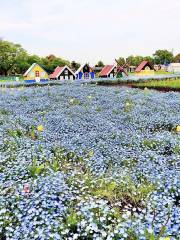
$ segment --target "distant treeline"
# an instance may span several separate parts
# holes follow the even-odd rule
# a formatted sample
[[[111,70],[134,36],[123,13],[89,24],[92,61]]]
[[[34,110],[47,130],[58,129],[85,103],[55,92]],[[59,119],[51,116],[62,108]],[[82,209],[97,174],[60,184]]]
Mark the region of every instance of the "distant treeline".
[[[60,57],[58,57],[52,54],[48,56],[44,57],[40,57],[36,55],[30,55],[20,44],[16,44],[0,39],[0,75],[5,75],[5,76],[9,75],[22,74],[35,62],[39,64],[46,69],[49,73],[53,72],[54,68],[58,66],[62,66],[66,65],[70,66],[73,70],[77,70],[81,64],[74,61],[71,62]],[[180,62],[180,54],[174,57],[171,51],[165,50],[158,50],[151,56],[145,56],[147,57],[139,56],[134,56],[132,55],[127,58],[121,57],[118,58],[119,63],[123,66],[126,62],[130,65],[135,66],[139,65],[143,60],[147,60],[155,64],[161,64],[170,63],[174,61],[176,62]],[[103,67],[104,63],[100,60],[96,65],[98,67]]]
[[[15,44],[1,39],[0,42],[0,75],[5,75],[3,76],[18,74],[23,74],[33,63],[37,63],[39,64],[47,70],[47,72],[51,73],[54,69],[54,67],[67,65],[72,67],[73,69],[77,69],[80,65],[81,64],[74,62],[76,61],[70,62],[60,57],[57,57],[51,54],[51,55],[44,57],[40,57],[36,55],[31,55],[19,44]]]

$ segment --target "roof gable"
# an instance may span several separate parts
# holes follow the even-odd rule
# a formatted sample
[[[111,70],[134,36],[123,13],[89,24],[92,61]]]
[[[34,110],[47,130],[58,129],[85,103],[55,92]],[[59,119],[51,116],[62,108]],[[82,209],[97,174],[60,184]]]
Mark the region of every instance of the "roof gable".
[[[50,76],[50,78],[57,78],[62,74],[65,69],[68,69],[71,73],[71,74],[75,76],[74,72],[67,66],[67,65],[63,67],[57,66],[54,71]]]
[[[89,64],[85,63],[81,65],[75,73],[76,74],[78,74],[80,71],[81,73],[81,71],[87,64],[89,67]]]
[[[152,71],[154,68],[152,64],[148,61],[142,61],[138,67],[136,68],[135,72],[139,72],[143,70],[146,66],[149,66]]]
[[[113,65],[106,65],[102,70],[99,75],[100,76],[107,76],[112,72],[110,71],[114,71],[112,70],[117,66]]]
[[[37,63],[33,63],[30,67],[24,74],[23,76],[26,77],[36,66],[40,66],[38,67],[40,68],[45,72],[47,73],[45,74],[48,74],[46,70],[41,66]]]

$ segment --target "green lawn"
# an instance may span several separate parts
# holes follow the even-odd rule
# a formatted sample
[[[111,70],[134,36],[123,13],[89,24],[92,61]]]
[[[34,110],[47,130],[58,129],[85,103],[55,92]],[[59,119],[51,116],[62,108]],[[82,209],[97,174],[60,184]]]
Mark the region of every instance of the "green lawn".
[[[179,79],[173,80],[162,80],[156,81],[158,80],[152,81],[151,81],[140,83],[133,84],[133,85],[141,87],[148,87],[157,88],[155,87],[160,88],[167,88],[180,89],[180,77]]]
[[[7,79],[0,79],[0,83],[13,82],[11,83],[16,82],[15,80]],[[23,81],[23,79],[19,79],[19,82]]]

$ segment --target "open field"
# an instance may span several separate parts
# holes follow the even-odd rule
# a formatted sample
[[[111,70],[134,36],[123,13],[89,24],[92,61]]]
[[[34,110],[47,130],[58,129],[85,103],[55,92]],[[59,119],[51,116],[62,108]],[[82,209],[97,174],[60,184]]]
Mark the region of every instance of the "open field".
[[[154,81],[150,81],[141,83],[137,83],[134,85],[141,87],[146,87],[161,88],[179,89],[180,89],[180,78],[176,80],[164,80]]]
[[[0,239],[50,239],[115,240],[161,240],[179,240],[180,216],[179,166],[180,162],[180,119],[179,115],[180,103],[180,93],[160,93],[156,91],[143,91],[136,89],[70,84],[70,85],[9,89],[0,89],[0,230]]]

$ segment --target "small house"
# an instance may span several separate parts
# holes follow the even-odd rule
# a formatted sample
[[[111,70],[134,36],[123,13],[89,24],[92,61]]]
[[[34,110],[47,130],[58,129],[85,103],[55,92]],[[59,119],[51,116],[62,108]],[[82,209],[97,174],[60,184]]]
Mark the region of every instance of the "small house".
[[[135,71],[135,75],[140,76],[145,76],[154,75],[155,72],[154,67],[149,61],[142,61],[138,67],[137,67]]]
[[[49,77],[51,80],[74,80],[75,78],[75,73],[67,66],[62,67],[58,66],[57,66],[54,71]]]
[[[48,81],[49,79],[49,78],[48,74],[45,69],[38,64],[37,63],[33,63],[29,69],[27,70],[23,76],[25,81],[28,82],[41,82]]]
[[[99,75],[100,78],[115,78],[116,74],[116,65],[107,65],[105,66],[104,66]]]
[[[179,73],[180,73],[180,63],[172,63],[170,64],[169,64],[168,68],[168,72]]]
[[[95,74],[93,68],[90,67],[89,64],[86,63],[86,64],[81,65],[77,71],[75,72],[76,78],[77,79],[81,80],[88,79],[93,79],[95,78]]]

